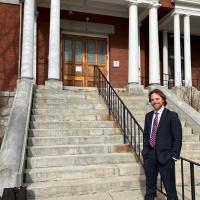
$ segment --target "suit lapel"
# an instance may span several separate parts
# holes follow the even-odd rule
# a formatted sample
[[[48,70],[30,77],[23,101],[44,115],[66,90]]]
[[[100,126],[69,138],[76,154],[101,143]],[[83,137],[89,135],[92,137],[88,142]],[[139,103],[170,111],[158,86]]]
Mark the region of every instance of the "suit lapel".
[[[165,107],[164,109],[161,116],[159,123],[158,128],[159,129],[165,121],[166,116],[167,116],[168,111]]]
[[[154,111],[151,111],[149,114],[148,122],[148,126],[149,134],[150,136],[151,130],[152,121],[153,117]]]

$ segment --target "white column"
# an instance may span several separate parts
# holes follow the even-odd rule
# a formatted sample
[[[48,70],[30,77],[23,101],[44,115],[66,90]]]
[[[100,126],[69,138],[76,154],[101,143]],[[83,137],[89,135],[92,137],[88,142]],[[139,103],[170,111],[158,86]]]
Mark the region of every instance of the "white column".
[[[128,83],[129,85],[134,84],[138,84],[139,80],[139,60],[138,41],[138,9],[137,4],[133,3],[129,3],[129,44],[128,63]]]
[[[168,68],[168,35],[167,31],[163,31],[163,82],[164,86],[166,86],[167,88],[168,84],[169,73]]]
[[[174,17],[174,64],[175,70],[174,68],[175,82],[175,86],[179,87],[180,86],[182,85],[181,70],[181,54],[180,37],[180,18],[179,14],[175,14]]]
[[[139,82],[139,84],[142,85],[141,72],[141,55],[140,51],[141,53],[140,39],[140,24],[138,27],[138,63],[139,69],[138,67],[139,72],[138,70]]]
[[[36,71],[37,59],[36,61],[37,57],[37,14],[36,12],[34,23],[34,48],[33,63],[33,78],[36,83]]]
[[[158,28],[158,24],[157,5],[152,5],[149,10],[149,84],[160,84],[160,71],[159,54],[159,43]]]
[[[49,47],[49,62],[48,75],[48,79],[52,79],[59,80],[60,78],[60,0],[51,0],[51,5],[50,24],[50,28]]]
[[[186,15],[184,17],[184,68],[185,72],[184,70],[185,76],[185,86],[192,86],[192,81],[191,64],[191,52],[190,35],[190,16]]]
[[[34,43],[34,26],[35,8],[35,0],[25,0],[24,3],[24,16],[23,31],[22,50],[21,72],[21,78],[28,78],[32,79],[33,77],[33,61]]]

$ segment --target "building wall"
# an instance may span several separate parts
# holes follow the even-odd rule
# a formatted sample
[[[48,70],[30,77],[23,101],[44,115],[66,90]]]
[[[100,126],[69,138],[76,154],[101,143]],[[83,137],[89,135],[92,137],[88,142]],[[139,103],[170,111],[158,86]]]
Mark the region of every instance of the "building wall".
[[[191,54],[192,70],[192,79],[199,79],[200,81],[200,53],[199,55],[200,49],[200,36],[192,36],[191,39]],[[200,82],[198,83],[200,84]],[[200,85],[198,86],[200,87]]]
[[[20,9],[19,5],[15,5],[7,4],[0,3],[0,91],[12,91],[16,88],[16,84],[18,71],[18,65],[19,45],[19,38],[20,16]]]

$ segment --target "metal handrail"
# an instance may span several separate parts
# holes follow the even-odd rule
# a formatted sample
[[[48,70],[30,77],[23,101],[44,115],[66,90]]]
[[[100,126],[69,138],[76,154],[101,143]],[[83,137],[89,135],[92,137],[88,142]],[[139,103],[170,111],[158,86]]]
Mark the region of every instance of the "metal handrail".
[[[116,92],[111,85],[105,76],[101,71],[97,65],[95,65],[94,68],[94,82],[96,85],[98,89],[99,94],[103,97],[108,107],[109,113],[110,114],[112,114],[115,120],[121,129],[124,137],[124,143],[129,143],[130,147],[134,152],[138,160],[142,165],[143,167],[143,163],[141,157],[141,137],[143,134],[143,130],[142,128],[130,111]],[[200,164],[186,158],[181,157],[180,159],[181,163],[181,178],[182,196],[182,200],[185,200],[186,196],[185,195],[185,187],[188,185],[185,185],[184,180],[184,167],[183,162],[185,162],[189,163],[190,167],[191,193],[191,200],[195,200],[195,175],[194,166],[199,166],[200,168]],[[158,191],[165,195],[163,188],[162,180],[161,179],[160,187],[158,187]]]
[[[143,129],[132,114],[119,96],[108,81],[105,76],[98,67],[99,66],[94,66],[94,77],[95,83],[98,89],[99,94],[103,97],[108,107],[109,113],[113,115],[115,120],[121,129],[123,133],[124,137],[124,143],[126,143],[130,144],[130,149],[131,147],[134,151],[136,156],[143,166],[143,164],[141,160],[141,143],[140,139],[143,133]]]

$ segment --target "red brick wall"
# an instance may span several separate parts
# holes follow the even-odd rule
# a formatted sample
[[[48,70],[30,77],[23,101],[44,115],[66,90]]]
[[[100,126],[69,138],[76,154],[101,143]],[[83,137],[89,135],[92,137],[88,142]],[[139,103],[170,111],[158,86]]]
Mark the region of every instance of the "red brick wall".
[[[16,84],[18,71],[18,63],[19,43],[19,38],[20,16],[20,7],[16,5],[6,4],[0,3],[0,90],[3,91],[12,91],[16,88]]]
[[[160,0],[160,3],[162,7],[169,8],[174,8],[174,3],[170,0]]]

